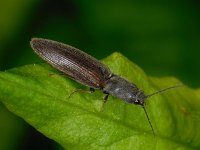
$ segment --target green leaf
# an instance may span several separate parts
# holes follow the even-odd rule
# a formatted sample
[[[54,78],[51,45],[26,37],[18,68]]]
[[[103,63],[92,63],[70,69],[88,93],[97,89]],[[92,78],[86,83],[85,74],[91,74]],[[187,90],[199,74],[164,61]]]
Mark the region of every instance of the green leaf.
[[[9,110],[21,117],[43,134],[61,144],[66,149],[115,149],[140,150],[144,149],[153,150],[162,150],[177,149],[181,150],[198,149],[200,148],[200,95],[200,90],[194,90],[187,87],[174,89],[152,97],[147,101],[146,106],[149,117],[155,131],[155,138],[153,135],[151,129],[144,112],[140,106],[132,104],[128,104],[123,101],[111,96],[105,106],[103,112],[100,111],[102,104],[102,98],[104,95],[101,91],[97,91],[91,94],[87,93],[77,93],[69,98],[69,94],[75,90],[80,88],[87,89],[86,87],[64,76],[54,75],[58,72],[47,64],[34,64],[8,70],[0,73],[0,99]],[[149,77],[137,66],[118,53],[114,53],[103,61],[108,65],[114,73],[123,76],[134,83],[147,94],[151,93],[157,90],[173,85],[182,83],[173,77],[159,78]]]

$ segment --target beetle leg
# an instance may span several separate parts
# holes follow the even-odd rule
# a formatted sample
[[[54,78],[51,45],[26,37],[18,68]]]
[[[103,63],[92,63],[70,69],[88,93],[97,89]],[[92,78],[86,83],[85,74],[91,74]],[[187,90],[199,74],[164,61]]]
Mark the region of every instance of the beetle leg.
[[[62,73],[52,73],[47,75],[51,76],[66,76],[66,74]]]
[[[90,90],[77,89],[73,91],[73,92],[69,94],[69,98],[74,94],[78,92],[87,93],[91,93],[95,92],[95,89],[93,88],[88,89]]]
[[[103,98],[103,103],[100,110],[102,112],[106,103],[108,99],[109,94],[104,92],[106,94]]]

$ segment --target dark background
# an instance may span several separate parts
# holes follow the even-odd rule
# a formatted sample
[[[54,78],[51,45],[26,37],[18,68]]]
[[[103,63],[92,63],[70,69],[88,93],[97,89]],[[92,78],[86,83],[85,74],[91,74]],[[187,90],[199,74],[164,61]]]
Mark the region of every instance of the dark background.
[[[101,59],[116,51],[121,53],[140,66],[148,75],[160,77],[167,76],[174,76],[178,78],[186,84],[193,88],[198,88],[200,83],[200,0],[165,0],[161,1],[121,0],[59,0],[0,0],[0,70],[2,71],[11,68],[33,63],[38,63],[42,61],[34,54],[29,45],[29,42],[32,37],[39,37],[51,39],[63,42],[72,45],[85,51],[99,59]],[[62,149],[62,148],[36,131],[21,119],[12,114],[0,103],[0,149],[4,150],[47,149]]]

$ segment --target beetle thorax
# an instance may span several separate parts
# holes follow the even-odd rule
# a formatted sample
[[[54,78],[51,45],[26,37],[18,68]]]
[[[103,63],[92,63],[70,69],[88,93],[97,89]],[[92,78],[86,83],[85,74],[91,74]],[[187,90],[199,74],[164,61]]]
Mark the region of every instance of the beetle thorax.
[[[103,90],[111,95],[119,98],[122,99],[128,103],[133,103],[141,105],[144,105],[144,102],[146,98],[145,94],[140,90],[139,89],[135,84],[131,83],[127,80],[116,75],[113,75],[107,82]]]

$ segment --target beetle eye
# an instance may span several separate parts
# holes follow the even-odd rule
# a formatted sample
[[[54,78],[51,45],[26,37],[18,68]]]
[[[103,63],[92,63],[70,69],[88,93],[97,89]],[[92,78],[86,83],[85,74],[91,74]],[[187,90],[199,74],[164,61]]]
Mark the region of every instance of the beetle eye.
[[[140,103],[138,99],[137,99],[133,102],[136,104],[140,104]]]

